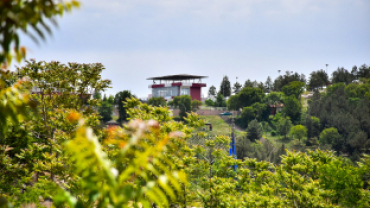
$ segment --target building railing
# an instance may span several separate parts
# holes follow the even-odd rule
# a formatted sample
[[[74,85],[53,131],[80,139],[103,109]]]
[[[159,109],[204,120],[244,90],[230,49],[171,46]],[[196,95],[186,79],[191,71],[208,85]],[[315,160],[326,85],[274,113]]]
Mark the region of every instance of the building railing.
[[[223,112],[228,111],[227,107],[221,107],[205,106],[201,106],[200,105],[199,110],[205,110],[218,111]],[[176,107],[167,106],[170,108],[168,109],[179,109],[178,107],[174,108]]]

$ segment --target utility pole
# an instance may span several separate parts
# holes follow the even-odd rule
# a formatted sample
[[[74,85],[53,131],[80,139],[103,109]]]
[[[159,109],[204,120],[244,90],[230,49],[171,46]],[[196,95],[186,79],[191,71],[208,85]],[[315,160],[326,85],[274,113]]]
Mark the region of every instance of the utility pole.
[[[327,70],[328,64],[326,64],[326,73],[329,77]]]
[[[223,97],[225,98],[224,93],[224,89],[225,85],[224,87],[225,83],[224,80],[225,76],[224,76],[222,81],[223,91]]]
[[[237,159],[236,145],[235,136],[235,124],[234,120],[235,122],[234,115],[231,120],[231,128],[232,126],[231,135],[231,142],[230,146],[229,155],[236,159]],[[237,165],[234,165],[233,168],[235,172],[237,168]]]

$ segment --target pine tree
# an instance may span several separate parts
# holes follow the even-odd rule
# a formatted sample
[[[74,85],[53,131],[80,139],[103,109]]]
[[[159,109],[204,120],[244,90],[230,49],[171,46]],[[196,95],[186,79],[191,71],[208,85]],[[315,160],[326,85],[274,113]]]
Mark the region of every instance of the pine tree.
[[[256,119],[252,121],[248,124],[247,133],[247,137],[251,142],[255,142],[255,141],[260,139],[261,138],[263,133],[261,125],[260,125]]]
[[[268,76],[266,81],[265,84],[267,90],[270,91],[271,91],[272,87],[273,87],[273,83],[272,80],[270,76]]]
[[[253,85],[253,82],[249,79],[245,81],[243,88],[251,87],[255,87]]]
[[[292,123],[290,119],[288,118],[281,118],[278,124],[278,131],[280,135],[284,137],[284,139],[287,139],[288,138],[288,134],[290,131],[291,126],[292,128]]]
[[[134,97],[136,96],[132,95],[130,91],[126,90],[122,91],[121,91],[116,94],[114,100],[114,104],[117,105],[118,109],[119,116],[118,121],[120,123],[124,122],[128,120],[127,107],[126,107],[124,102],[125,102],[130,98]]]
[[[238,82],[237,81],[234,85],[233,89],[233,93],[238,94],[240,91],[242,87],[242,85]]]
[[[229,82],[228,76],[224,76],[220,86],[220,89],[218,93],[219,94],[223,95],[225,97],[229,97],[231,94],[231,89],[230,80]]]

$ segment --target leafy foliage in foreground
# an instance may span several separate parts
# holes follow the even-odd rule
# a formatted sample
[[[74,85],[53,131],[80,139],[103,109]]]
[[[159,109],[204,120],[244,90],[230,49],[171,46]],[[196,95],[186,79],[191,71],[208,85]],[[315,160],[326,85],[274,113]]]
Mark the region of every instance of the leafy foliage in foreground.
[[[167,108],[155,107],[140,103],[137,99],[129,99],[126,104],[131,121],[127,126],[109,129],[102,145],[87,121],[82,114],[70,111],[65,118],[67,123],[74,124],[71,129],[72,138],[66,139],[62,149],[63,163],[69,167],[67,172],[62,172],[53,180],[47,180],[48,177],[40,177],[32,187],[33,191],[19,192],[17,200],[21,202],[38,202],[41,189],[47,187],[56,206],[82,207],[133,207],[142,206],[149,207],[155,204],[160,207],[169,207],[177,204],[181,206],[196,204],[207,207],[368,207],[370,196],[366,180],[369,176],[370,162],[367,156],[356,166],[348,165],[342,159],[335,157],[333,152],[310,151],[306,153],[290,152],[283,156],[281,165],[277,166],[267,162],[248,158],[238,160],[228,156],[227,150],[230,138],[222,136],[207,135],[204,131],[192,136],[191,129],[181,123],[173,121],[170,112]],[[198,127],[205,124],[196,114],[188,114],[187,123],[191,126]],[[15,202],[15,195],[8,195],[6,199]],[[44,153],[44,157],[39,159],[46,162],[50,156]],[[53,158],[62,159],[60,155]],[[3,189],[2,193],[10,193]],[[39,170],[41,174],[46,170]]]
[[[138,174],[145,175],[147,171],[145,163],[150,157],[150,164],[165,172],[169,170],[185,171],[188,182],[175,180],[168,185],[169,189],[162,187],[160,181],[156,181],[147,177],[139,178],[132,184],[133,188],[126,192],[113,188],[122,198],[131,196],[131,203],[139,203],[147,205],[148,201],[153,202],[161,207],[167,207],[174,204],[185,206],[198,203],[206,207],[280,207],[284,206],[293,207],[368,207],[370,194],[365,180],[368,176],[370,165],[368,156],[360,162],[357,167],[347,164],[340,158],[335,157],[334,152],[316,151],[310,151],[306,153],[296,152],[287,152],[287,155],[282,157],[281,165],[277,166],[264,161],[259,162],[255,159],[247,158],[243,161],[234,159],[227,154],[228,145],[230,141],[228,137],[208,135],[204,132],[198,132],[190,138],[190,131],[180,123],[171,121],[168,109],[148,106],[134,99],[128,101],[127,105],[135,108],[130,108],[130,114],[134,120],[123,129],[114,132],[129,140],[122,140],[116,137],[112,142],[120,144],[120,153],[135,139],[141,138],[138,142],[143,141],[144,148],[131,147],[133,152],[142,150],[135,158],[128,155],[122,155],[125,162],[123,168],[115,167],[118,172],[118,178],[140,159],[142,154],[146,155],[140,166],[138,172],[132,171],[130,178]],[[154,156],[161,158],[161,154],[150,153],[151,157],[145,154],[147,148],[156,144],[145,138],[150,135],[160,140],[161,136],[156,133],[158,130],[150,129],[157,125],[160,132],[172,132],[176,129],[184,133],[169,133],[183,136],[177,137],[170,137],[166,144],[167,148],[162,149],[163,154],[174,163],[164,166],[154,163]],[[159,202],[147,195],[136,195],[142,186],[134,186],[134,184],[147,184],[152,180],[156,186],[164,191],[163,199]],[[196,114],[189,114],[187,121],[191,127],[202,125]],[[147,136],[135,137],[138,133],[130,135],[127,130],[141,127],[146,130],[140,132],[148,132]],[[88,177],[83,179],[83,183],[102,184],[98,181],[93,181]],[[104,188],[97,188],[100,196],[104,196]],[[128,181],[122,181],[122,187],[130,185]],[[119,158],[114,159],[114,155],[110,160],[118,164]],[[80,155],[80,151],[76,151],[74,155]],[[111,202],[107,195],[105,201]],[[152,151],[160,150],[153,147]],[[102,199],[97,199],[100,205]],[[144,124],[141,119],[147,120]],[[164,144],[160,142],[156,145]]]
[[[31,61],[15,72],[6,74],[10,80],[24,79],[27,77],[31,80],[24,87],[33,91],[25,91],[21,94],[6,94],[0,98],[2,102],[9,106],[13,102],[3,102],[10,99],[16,101],[14,105],[19,105],[23,111],[15,111],[19,115],[27,115],[26,119],[15,118],[18,123],[5,118],[6,128],[2,135],[0,157],[0,176],[0,193],[4,194],[16,206],[44,199],[52,198],[56,193],[56,185],[73,190],[78,188],[78,178],[71,174],[72,167],[69,156],[64,151],[64,142],[72,139],[75,135],[77,122],[68,122],[68,118],[78,111],[83,114],[88,125],[93,128],[95,134],[102,139],[103,133],[99,128],[99,115],[95,113],[92,107],[97,105],[97,100],[89,99],[92,89],[105,89],[111,81],[100,79],[100,74],[104,67],[100,64],[82,64],[70,63],[66,65],[55,62],[50,63]],[[27,99],[37,104],[34,112],[25,107],[28,103]],[[13,87],[20,88],[15,84]]]
[[[79,7],[79,2],[74,0],[67,2],[51,0],[34,0],[30,1],[24,0],[2,0],[0,3],[0,33],[2,37],[0,40],[0,64],[9,64],[13,57],[12,51],[18,62],[19,62],[26,56],[26,48],[20,46],[19,30],[28,35],[34,42],[38,43],[38,38],[44,40],[46,36],[45,37],[44,30],[51,35],[51,30],[47,23],[48,20],[52,22],[55,26],[57,23],[54,17],[62,16],[64,12],[69,12],[74,7]],[[14,50],[12,50],[11,46],[14,46]]]
[[[1,100],[11,100],[15,102],[3,102],[6,109],[16,109],[31,106],[27,99],[29,95],[37,104],[36,111],[28,107],[23,111],[9,111],[1,115],[6,126],[0,146],[0,167],[1,175],[0,196],[18,207],[30,203],[38,204],[42,200],[52,200],[55,207],[151,207],[155,205],[159,207],[187,206],[192,205],[209,207],[370,207],[369,184],[370,159],[367,155],[355,166],[335,156],[334,152],[317,151],[297,152],[287,152],[281,159],[281,164],[276,166],[271,163],[250,158],[236,159],[228,155],[230,140],[227,136],[209,134],[205,132],[193,132],[191,127],[199,128],[204,125],[204,121],[199,119],[198,114],[190,113],[185,119],[187,125],[172,120],[171,112],[165,107],[155,107],[141,103],[135,98],[129,99],[125,104],[130,122],[122,128],[117,127],[102,131],[99,127],[99,117],[91,108],[97,105],[96,99],[86,99],[86,95],[93,89],[102,90],[109,86],[109,81],[100,79],[100,73],[104,69],[102,65],[96,64],[85,65],[73,64],[64,65],[57,62],[48,63],[31,61],[12,76],[31,77],[30,83],[38,93],[28,94],[26,90],[18,93],[1,93]],[[284,134],[288,134],[292,122],[287,120],[278,127]],[[27,87],[27,82],[18,82],[13,87],[18,90],[23,86]],[[27,114],[33,117],[32,121],[27,119]]]

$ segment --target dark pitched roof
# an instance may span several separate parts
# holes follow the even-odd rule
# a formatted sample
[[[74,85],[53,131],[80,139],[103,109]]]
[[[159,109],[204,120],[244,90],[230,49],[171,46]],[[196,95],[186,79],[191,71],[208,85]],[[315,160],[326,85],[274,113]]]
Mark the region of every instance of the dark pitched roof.
[[[187,74],[180,74],[176,75],[171,75],[156,77],[152,77],[146,79],[148,80],[187,80],[196,79],[207,78],[208,76],[191,75]]]

